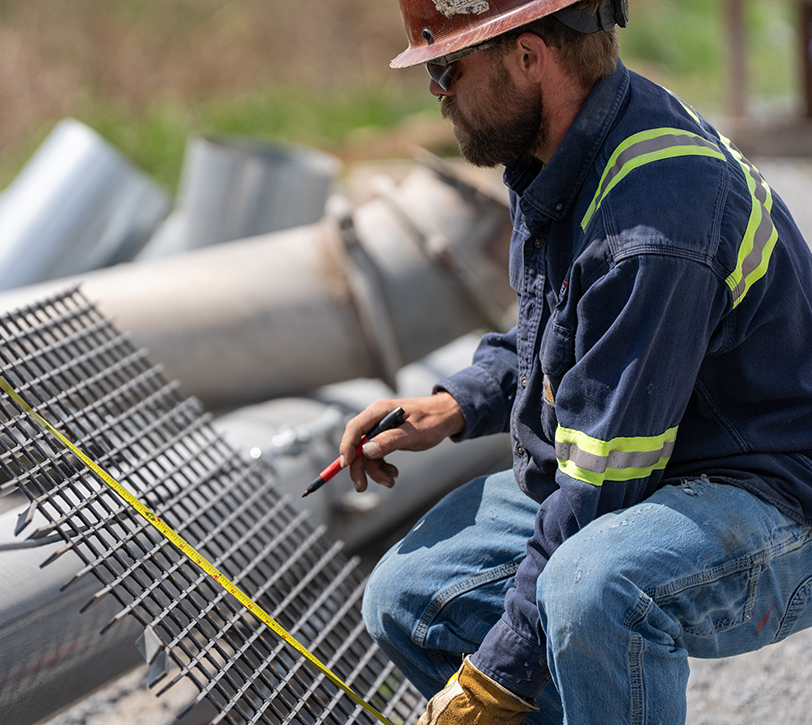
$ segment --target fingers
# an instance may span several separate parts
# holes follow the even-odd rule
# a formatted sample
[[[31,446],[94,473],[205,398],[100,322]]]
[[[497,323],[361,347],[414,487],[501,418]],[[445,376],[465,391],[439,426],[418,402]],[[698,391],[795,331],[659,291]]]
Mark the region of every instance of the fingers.
[[[398,400],[378,400],[348,422],[345,429],[339,448],[339,453],[344,466],[351,464],[355,458],[355,452],[365,434],[388,413],[402,403]]]
[[[396,399],[387,399],[376,401],[348,422],[339,449],[342,466],[349,466],[349,473],[358,492],[366,490],[369,478],[385,486],[393,487],[398,470],[384,460],[384,456],[396,450],[423,451],[436,446],[447,437],[463,431],[465,423],[461,410],[451,395],[444,392],[427,397],[404,400]],[[384,431],[364,443],[360,455],[356,456],[356,451],[366,432],[370,430],[385,416],[397,407],[403,407],[406,420],[399,427]]]
[[[388,488],[392,488],[395,484],[399,472],[397,468],[383,459],[369,459],[362,455],[357,457],[349,467],[349,475],[357,491],[362,492],[366,490],[368,486],[368,482],[367,477],[380,484]]]

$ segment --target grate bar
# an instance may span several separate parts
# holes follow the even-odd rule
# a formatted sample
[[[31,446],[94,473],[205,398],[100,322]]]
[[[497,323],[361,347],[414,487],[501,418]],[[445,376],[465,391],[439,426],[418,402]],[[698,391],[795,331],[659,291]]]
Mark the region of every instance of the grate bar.
[[[352,560],[284,496],[277,492],[274,471],[263,462],[242,460],[215,429],[197,401],[180,395],[178,384],[165,380],[162,372],[76,289],[0,316],[0,372],[38,414],[42,415],[132,492],[355,690],[398,725],[416,722],[423,700],[365,633],[360,612],[364,580]],[[150,671],[150,687],[165,679],[159,695],[185,677],[199,690],[185,711],[204,700],[215,706],[214,723],[376,724],[375,719],[188,560],[47,432],[40,430],[6,393],[0,396],[0,493],[21,490],[32,503],[18,522],[20,532],[36,518],[45,520],[28,538],[65,541],[44,565],[72,550],[82,563],[64,587],[92,573],[101,585],[86,606],[112,595],[121,607],[103,631],[125,617],[133,617],[160,641]]]

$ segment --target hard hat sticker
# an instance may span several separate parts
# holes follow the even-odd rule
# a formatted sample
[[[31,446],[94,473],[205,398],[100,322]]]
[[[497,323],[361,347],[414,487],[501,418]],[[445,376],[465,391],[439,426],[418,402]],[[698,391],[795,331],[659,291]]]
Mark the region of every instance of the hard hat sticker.
[[[437,10],[449,18],[457,14],[481,14],[490,10],[489,3],[485,0],[433,0]]]

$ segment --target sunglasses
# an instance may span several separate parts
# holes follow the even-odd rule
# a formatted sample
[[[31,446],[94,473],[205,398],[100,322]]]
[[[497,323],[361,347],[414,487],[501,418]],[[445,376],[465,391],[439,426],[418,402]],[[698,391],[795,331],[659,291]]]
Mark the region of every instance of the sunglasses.
[[[453,83],[457,82],[462,76],[462,70],[454,63],[467,56],[498,44],[498,40],[490,40],[441,57],[425,63],[428,73],[433,81],[444,91],[448,91]]]

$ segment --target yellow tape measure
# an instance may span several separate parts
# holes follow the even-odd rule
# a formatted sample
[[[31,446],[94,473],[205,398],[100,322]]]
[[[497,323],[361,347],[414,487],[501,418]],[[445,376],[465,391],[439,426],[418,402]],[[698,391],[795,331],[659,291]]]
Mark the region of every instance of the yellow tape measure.
[[[226,591],[234,596],[238,601],[282,639],[303,656],[333,683],[382,723],[392,725],[388,719],[358,695],[289,633],[283,628],[266,612],[171,528],[108,473],[78,448],[35,410],[0,375],[0,387],[39,425],[54,436],[96,475],[178,549],[183,554],[213,579]]]

